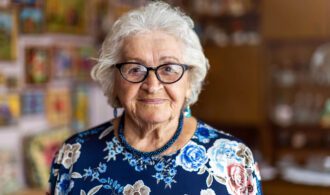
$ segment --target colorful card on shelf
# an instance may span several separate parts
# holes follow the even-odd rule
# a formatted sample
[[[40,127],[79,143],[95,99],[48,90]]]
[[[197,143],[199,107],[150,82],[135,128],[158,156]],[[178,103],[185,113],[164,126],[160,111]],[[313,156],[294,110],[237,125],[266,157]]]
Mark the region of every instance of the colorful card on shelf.
[[[95,38],[95,40],[97,48],[101,48],[103,42],[108,32],[107,32],[111,27],[114,21],[114,16],[113,16],[111,8],[113,8],[114,7],[110,6],[110,2],[106,0],[99,0],[92,3],[94,3],[93,8],[94,6],[93,14],[95,18],[92,25],[93,35]]]
[[[10,2],[10,0],[0,0],[0,7],[5,8],[7,8],[9,6]]]
[[[329,98],[325,101],[324,106],[324,108],[322,112],[321,113],[320,123],[322,127],[327,128],[329,128],[330,126],[330,98]]]
[[[12,2],[16,4],[27,5],[32,5],[30,6],[35,5],[42,2],[44,0],[12,0]]]
[[[15,59],[16,55],[16,46],[15,48],[16,42],[17,32],[17,28],[14,11],[10,10],[8,10],[0,9],[0,61],[6,61]]]
[[[77,70],[76,75],[77,79],[82,80],[89,80],[91,79],[90,74],[90,72],[92,68],[95,63],[96,62],[91,59],[95,56],[95,49],[91,47],[79,47],[81,48],[77,48],[78,58],[76,72]]]
[[[17,167],[18,169],[18,164],[17,160],[15,156],[16,153],[8,149],[0,149],[0,194],[11,194],[21,187],[18,182],[19,173],[18,172]]]
[[[72,104],[73,102],[72,115],[72,128],[77,131],[81,131],[87,128],[88,124],[89,112],[88,101],[89,103],[88,88],[86,85],[78,85],[74,87],[72,94],[73,99]]]
[[[79,0],[47,0],[46,5],[46,23],[48,32],[64,33],[77,34],[82,34],[86,32],[86,20],[87,18],[85,10],[89,1]]]
[[[0,89],[5,89],[6,87],[6,75],[1,72],[0,73]]]
[[[55,47],[54,50],[54,56],[53,74],[55,78],[69,78],[73,76],[75,67],[76,67],[76,59],[77,57],[76,50],[74,47],[66,46],[64,47]]]
[[[27,179],[29,185],[36,188],[47,189],[48,187],[48,183],[50,167],[55,154],[59,149],[63,143],[65,139],[66,139],[72,134],[70,130],[66,128],[61,128],[57,129],[51,129],[48,131],[26,138],[24,142],[24,153],[26,161]]]
[[[26,34],[31,33],[39,33],[43,32],[43,26],[44,14],[42,9],[37,7],[30,7],[24,6],[20,8],[19,13],[19,27],[20,33]]]
[[[51,68],[50,57],[51,59],[51,52],[49,48],[41,47],[30,47],[25,49],[25,76],[27,84],[44,84],[48,82],[49,80]]]
[[[146,4],[147,2],[147,0],[123,0],[119,1],[109,1],[113,4],[110,6],[115,8],[111,11],[114,13],[115,17],[116,18],[117,18],[127,12],[133,9],[141,6]]]
[[[12,90],[16,90],[18,89],[20,84],[20,79],[19,81],[18,76],[14,75],[7,75],[6,77],[6,81],[5,79],[7,89]]]
[[[114,4],[116,4],[116,8],[123,7],[127,7],[128,10],[133,9],[144,5],[149,1],[145,0],[123,0],[119,1],[114,1]]]
[[[40,114],[44,113],[45,109],[44,107],[45,103],[45,95],[43,91],[41,90],[28,90],[30,91],[26,91],[22,92],[21,98],[22,110],[22,115],[29,115]]]
[[[11,74],[7,74],[1,71],[0,72],[0,89],[4,89],[5,91],[12,90],[16,90],[18,89],[19,81],[18,76],[16,75]]]
[[[17,94],[3,94],[1,95],[0,96],[0,126],[6,126],[16,124],[20,115],[20,104],[19,95]]]
[[[47,116],[49,122],[53,125],[66,125],[70,124],[71,120],[71,103],[70,92],[69,88],[65,87],[49,87],[48,91],[47,92],[46,102]]]

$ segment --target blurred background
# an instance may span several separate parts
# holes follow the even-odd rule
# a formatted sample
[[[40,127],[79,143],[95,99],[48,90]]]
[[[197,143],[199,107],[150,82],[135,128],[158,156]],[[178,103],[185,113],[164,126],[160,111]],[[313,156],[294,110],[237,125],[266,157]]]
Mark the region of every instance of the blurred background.
[[[325,0],[167,0],[166,2],[179,7],[195,20],[195,29],[199,36],[211,65],[204,89],[198,101],[192,108],[193,114],[198,118],[222,130],[239,137],[251,147],[259,164],[265,194],[330,194],[330,176],[330,0]],[[0,0],[0,194],[44,194],[43,189],[47,188],[48,172],[52,157],[61,143],[70,135],[111,119],[114,111],[108,105],[98,85],[90,79],[89,72],[97,57],[100,46],[112,24],[123,13],[145,4],[148,0],[19,0]]]

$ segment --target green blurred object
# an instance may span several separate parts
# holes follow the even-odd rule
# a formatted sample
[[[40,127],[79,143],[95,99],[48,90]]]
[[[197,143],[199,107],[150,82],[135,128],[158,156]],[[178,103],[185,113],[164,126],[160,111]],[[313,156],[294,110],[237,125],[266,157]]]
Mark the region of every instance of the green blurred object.
[[[48,32],[65,33],[74,34],[84,34],[86,31],[86,16],[85,9],[87,6],[87,1],[81,0],[69,0],[71,1],[63,0],[48,0],[46,4],[46,24]]]
[[[324,105],[324,109],[322,113],[321,120],[321,125],[324,127],[330,127],[330,98],[328,98],[325,103]]]
[[[58,127],[60,128],[51,129],[45,132],[34,135],[27,137],[24,141],[24,150],[26,177],[29,187],[32,187],[46,190],[48,189],[49,169],[50,166],[55,154],[60,148],[65,139],[67,139],[72,133],[71,129],[64,127]]]
[[[15,44],[15,38],[16,26],[14,22],[14,17],[13,13],[9,10],[0,10],[0,60],[10,60],[14,59],[14,52],[12,52],[16,49],[14,48]]]

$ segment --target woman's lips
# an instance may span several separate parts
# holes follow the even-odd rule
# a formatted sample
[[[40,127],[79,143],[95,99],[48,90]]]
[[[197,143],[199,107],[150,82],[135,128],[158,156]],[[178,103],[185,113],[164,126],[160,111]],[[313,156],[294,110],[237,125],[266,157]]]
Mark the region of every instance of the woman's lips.
[[[147,104],[160,104],[165,102],[166,101],[165,99],[157,98],[143,98],[138,100],[141,102]]]

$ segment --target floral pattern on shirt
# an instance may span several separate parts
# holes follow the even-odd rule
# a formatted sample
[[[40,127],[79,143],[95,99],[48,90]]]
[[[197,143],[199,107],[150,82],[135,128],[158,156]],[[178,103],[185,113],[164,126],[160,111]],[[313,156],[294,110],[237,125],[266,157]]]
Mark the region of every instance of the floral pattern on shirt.
[[[175,160],[171,159],[166,159],[159,157],[153,157],[135,156],[131,153],[123,149],[123,147],[117,138],[113,137],[112,141],[106,142],[106,148],[102,151],[107,151],[108,155],[104,158],[109,162],[111,160],[115,161],[118,154],[120,154],[124,156],[123,160],[128,162],[129,165],[134,168],[135,171],[140,172],[148,169],[153,167],[155,170],[155,174],[151,175],[156,179],[157,183],[164,182],[166,188],[171,188],[171,184],[177,181],[173,178],[176,174],[175,164]]]
[[[61,164],[67,169],[68,169],[77,161],[80,156],[80,154],[81,144],[77,143],[75,144],[65,144],[60,150],[57,156],[56,163]]]
[[[61,174],[60,180],[57,184],[56,188],[57,192],[56,194],[61,195],[63,194],[64,195],[68,194],[74,186],[74,183],[72,179],[71,181],[71,176],[68,174],[63,174],[62,176]]]
[[[196,130],[195,135],[200,142],[205,143],[209,143],[211,139],[216,138],[218,135],[210,126],[206,124],[201,124],[203,125],[199,125],[201,126]]]
[[[243,144],[236,141],[232,141],[227,139],[219,139],[214,142],[213,146],[208,149],[207,154],[210,160],[209,162],[210,168],[210,174],[216,177],[224,178],[226,182],[226,186],[229,193],[237,195],[246,194],[256,194],[262,192],[258,192],[258,187],[256,183],[256,174],[260,174],[255,172],[255,165],[253,160],[252,151]],[[221,180],[215,180],[223,184],[223,179]]]
[[[178,155],[176,159],[176,163],[181,166],[184,170],[189,171],[197,171],[202,167],[203,167],[208,160],[207,156],[206,155],[206,150],[204,146],[196,144],[195,142],[191,141],[181,150],[181,151],[179,155]]]
[[[103,151],[107,151],[107,155],[103,158],[106,159],[108,163],[111,160],[116,160],[116,155],[122,153],[123,151],[123,147],[119,142],[119,141],[116,137],[112,137],[114,138],[110,141],[106,142],[107,147],[103,149]]]
[[[124,188],[123,193],[125,195],[137,195],[135,194],[142,195],[149,195],[151,191],[149,187],[145,185],[144,184],[142,180],[138,180],[138,181],[134,183],[134,185],[127,184]]]
[[[200,195],[215,195],[217,194],[213,191],[215,190],[213,190],[209,188],[210,189],[205,189],[201,190]]]
[[[155,163],[154,168],[156,172],[152,177],[153,177],[157,180],[157,184],[162,181],[164,182],[165,186],[165,188],[170,188],[172,187],[172,183],[176,183],[176,181],[174,178],[177,172],[176,168],[175,161],[174,159],[168,159],[161,158],[157,159],[153,159],[156,161],[159,160],[157,161],[159,162]]]
[[[207,155],[210,161],[209,164],[211,168],[210,171],[216,175],[221,176],[225,175],[225,170],[227,165],[227,161],[230,160],[235,160],[239,162],[243,161],[242,160],[236,153],[239,143],[235,141],[229,141],[231,140],[221,138],[215,141],[212,147],[208,148]]]
[[[82,176],[84,179],[85,180],[89,178],[91,182],[92,181],[96,181],[100,183],[103,188],[108,190],[112,190],[113,192],[120,193],[122,192],[124,188],[119,182],[119,181],[113,179],[104,174],[105,173],[106,173],[108,167],[107,166],[105,163],[99,163],[99,164],[97,167],[93,168],[90,167],[86,169],[84,169],[84,173]]]
[[[232,163],[227,166],[227,174],[228,178],[227,181],[228,191],[232,194],[238,195],[245,194],[256,194],[256,182],[254,177],[253,179],[252,173],[250,169],[246,169],[241,163]]]
[[[218,131],[200,121],[193,137],[185,146],[175,153],[170,155],[149,157],[143,156],[135,156],[123,147],[121,143],[114,135],[112,125],[108,126],[101,126],[86,132],[82,132],[69,140],[63,145],[54,161],[51,172],[51,177],[50,181],[53,194],[59,195],[76,194],[86,195],[87,194],[122,194],[127,195],[134,194],[147,195],[152,192],[166,194],[178,194],[175,190],[178,190],[181,183],[192,178],[203,178],[204,182],[203,184],[193,185],[188,188],[180,189],[188,192],[184,194],[194,194],[198,192],[202,195],[227,194],[239,195],[244,194],[254,195],[261,194],[260,177],[257,165],[254,161],[251,150],[242,143],[231,136]],[[120,173],[121,167],[125,167],[125,172]],[[97,158],[90,152],[96,152]],[[202,188],[194,189],[200,185]],[[180,190],[180,194],[184,193]]]

